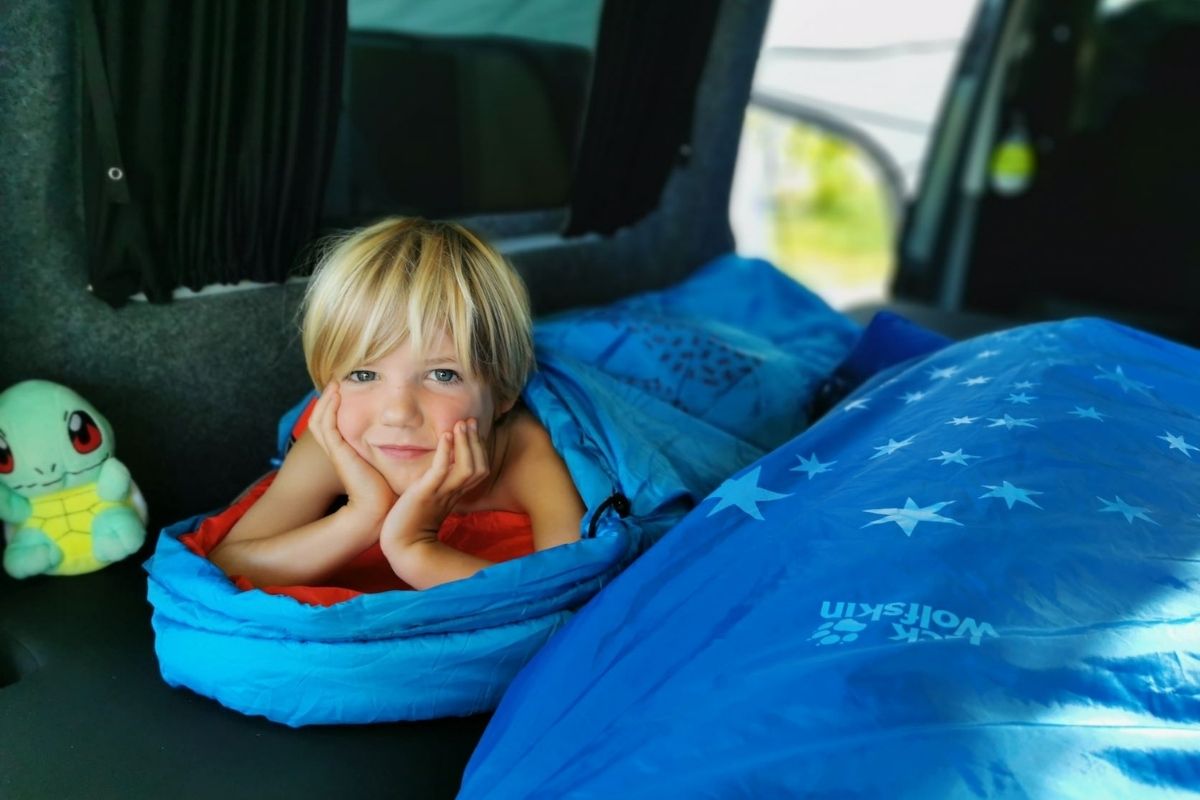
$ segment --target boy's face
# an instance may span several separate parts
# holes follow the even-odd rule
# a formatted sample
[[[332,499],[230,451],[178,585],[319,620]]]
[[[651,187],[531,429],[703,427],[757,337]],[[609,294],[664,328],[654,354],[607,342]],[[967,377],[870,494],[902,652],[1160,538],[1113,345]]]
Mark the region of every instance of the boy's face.
[[[432,463],[439,437],[461,420],[477,419],[479,438],[486,443],[492,431],[496,417],[509,409],[511,402],[498,409],[491,388],[472,375],[469,366],[459,362],[453,340],[445,331],[429,342],[428,355],[422,358],[413,353],[408,339],[374,363],[357,365],[338,378],[341,400],[337,418],[338,429],[345,441],[364,459],[379,471],[398,495],[424,474]]]

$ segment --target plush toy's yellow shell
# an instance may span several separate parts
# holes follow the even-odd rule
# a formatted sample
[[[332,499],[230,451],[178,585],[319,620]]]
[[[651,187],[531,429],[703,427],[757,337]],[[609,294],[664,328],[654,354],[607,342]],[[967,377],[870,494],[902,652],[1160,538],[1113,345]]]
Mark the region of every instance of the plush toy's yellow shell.
[[[76,575],[97,570],[107,564],[96,559],[93,553],[91,527],[93,518],[105,509],[121,504],[101,499],[97,491],[97,484],[93,482],[84,485],[32,498],[32,514],[23,526],[40,529],[45,532],[63,552],[62,563],[46,574],[59,575]]]

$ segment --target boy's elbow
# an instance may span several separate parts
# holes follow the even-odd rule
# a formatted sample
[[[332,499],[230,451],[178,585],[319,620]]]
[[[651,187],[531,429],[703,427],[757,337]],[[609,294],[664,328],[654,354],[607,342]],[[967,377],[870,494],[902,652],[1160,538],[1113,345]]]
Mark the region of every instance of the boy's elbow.
[[[236,565],[237,559],[236,544],[222,541],[207,554],[208,560],[219,568],[228,576],[241,574]]]
[[[427,549],[423,540],[415,542],[411,541],[399,542],[381,542],[381,549],[389,565],[397,577],[415,589],[428,588],[428,584],[423,580],[426,569]]]
[[[208,560],[216,566],[231,580],[242,578],[256,586],[285,585],[298,581],[292,576],[278,572],[267,565],[254,560],[252,550],[253,542],[237,542],[221,542],[208,555]]]
[[[384,554],[396,575],[414,589],[421,590],[470,577],[491,563],[481,559],[456,551],[435,539],[420,539],[412,541],[391,544],[383,547]]]

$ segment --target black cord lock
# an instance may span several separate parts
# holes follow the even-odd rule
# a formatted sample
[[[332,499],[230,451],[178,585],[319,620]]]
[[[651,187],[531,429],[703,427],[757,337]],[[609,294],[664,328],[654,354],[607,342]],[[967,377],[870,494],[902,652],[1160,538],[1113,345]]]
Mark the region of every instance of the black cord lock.
[[[618,491],[614,491],[610,496],[600,503],[593,514],[588,529],[587,538],[594,538],[600,519],[605,510],[611,508],[622,518],[628,516],[631,510],[631,504],[627,497]]]

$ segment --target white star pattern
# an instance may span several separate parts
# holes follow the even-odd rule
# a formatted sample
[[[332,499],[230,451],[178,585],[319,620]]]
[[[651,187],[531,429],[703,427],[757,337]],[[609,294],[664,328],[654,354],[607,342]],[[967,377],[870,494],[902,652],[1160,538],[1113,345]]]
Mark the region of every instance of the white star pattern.
[[[984,485],[990,491],[979,498],[999,498],[1005,500],[1008,509],[1012,509],[1014,502],[1024,503],[1040,509],[1043,508],[1032,500],[1028,495],[1039,495],[1043,492],[1019,488],[1012,485],[1009,481],[1004,480],[1002,486]]]
[[[758,481],[762,466],[756,466],[754,469],[739,478],[725,480],[710,496],[719,499],[719,503],[706,515],[710,517],[726,508],[735,506],[751,517],[760,521],[764,519],[757,506],[758,503],[778,500],[792,495],[774,492],[759,487]]]
[[[886,455],[890,455],[899,449],[911,445],[916,437],[911,436],[906,439],[898,442],[891,437],[886,445],[874,447],[877,453],[871,457],[872,460]]]
[[[961,371],[961,367],[951,366],[952,367],[936,368],[930,371],[929,373],[931,380],[942,380],[952,378]]]
[[[1015,427],[1022,427],[1035,428],[1038,426],[1030,424],[1038,418],[1014,418],[1007,414],[1000,418],[988,418],[992,424],[988,426],[989,428],[998,427],[1004,427],[1010,430]]]
[[[942,449],[941,455],[928,459],[932,461],[941,461],[943,466],[953,463],[957,463],[965,466],[967,463],[966,459],[976,459],[981,457],[969,454],[964,454],[961,448],[952,453]]]
[[[1106,505],[1099,511],[1103,513],[1108,512],[1119,513],[1125,516],[1127,522],[1132,523],[1133,519],[1140,519],[1155,525],[1159,524],[1147,516],[1148,509],[1144,507],[1131,506],[1124,501],[1119,495],[1115,495],[1115,501],[1108,501],[1101,497],[1096,498]]]
[[[728,520],[745,516],[758,521],[794,513],[794,504],[767,505],[794,495],[764,487],[761,482],[783,489],[797,488],[800,476],[783,477],[783,471],[802,474],[807,482],[840,466],[839,476],[825,481],[846,479],[846,489],[859,482],[858,470],[869,462],[891,456],[921,440],[926,443],[887,466],[889,479],[902,489],[886,499],[867,495],[852,505],[873,518],[860,526],[864,528],[895,523],[909,539],[921,523],[948,525],[965,528],[971,525],[971,517],[964,523],[944,513],[956,500],[920,504],[903,490],[909,486],[944,487],[933,491],[954,497],[974,514],[988,512],[989,525],[1013,515],[1013,524],[1033,525],[1046,508],[1081,511],[1091,519],[1091,527],[1120,525],[1112,515],[1124,518],[1129,525],[1137,523],[1160,527],[1168,525],[1167,506],[1159,504],[1152,493],[1141,500],[1146,507],[1127,502],[1118,494],[1109,499],[1094,493],[1113,490],[1099,476],[1081,475],[1082,481],[1097,483],[1090,493],[1085,490],[1081,509],[1077,492],[1067,492],[1074,485],[1054,478],[1055,458],[1041,459],[1037,450],[1015,462],[1009,458],[1014,448],[1023,455],[1025,443],[1033,445],[1046,439],[1065,453],[1078,452],[1082,455],[1097,444],[1094,437],[1114,425],[1122,429],[1122,420],[1151,412],[1135,394],[1149,395],[1150,384],[1137,379],[1156,374],[1153,360],[1144,364],[1128,355],[1126,363],[1134,365],[1134,378],[1126,374],[1122,365],[1096,366],[1091,392],[1076,393],[1074,398],[1035,365],[1039,362],[1028,360],[1030,342],[1016,336],[1007,340],[1019,344],[1002,351],[996,348],[977,354],[981,359],[993,358],[987,367],[931,363],[894,374],[891,379],[876,386],[870,395],[842,401],[845,412],[867,409],[876,395],[883,405],[878,407],[902,420],[912,415],[913,427],[903,422],[893,428],[884,444],[873,446],[871,453],[862,452],[826,462],[812,449],[808,457],[797,451],[782,453],[774,472],[763,477],[762,471],[771,467],[754,467],[740,477],[724,481],[713,494],[707,517],[719,516],[721,512],[735,507],[742,514],[726,515]],[[1200,434],[1164,420],[1169,427],[1157,436],[1147,431],[1134,439],[1145,449],[1165,456],[1161,448],[1182,453],[1190,462],[1199,463]],[[957,428],[984,422],[981,428],[1036,429],[1029,435],[989,435],[977,428],[976,437],[922,435],[925,429],[936,433],[938,421]],[[1055,407],[1038,417],[1019,417],[1003,411],[1004,405],[1025,405],[1027,414],[1034,405]],[[981,484],[978,480],[1003,476],[994,472],[1006,469],[1021,482],[1044,486],[1044,490],[1017,485],[1007,478],[996,484]],[[1062,428],[1066,415],[1082,421],[1107,423],[1099,429],[1081,429],[1069,424]],[[1068,361],[1084,370],[1078,377],[1085,382],[1096,357]],[[1071,399],[1105,400],[1106,412],[1100,412],[1095,405],[1069,405]],[[904,503],[875,509],[880,500],[891,502],[906,495]],[[1089,514],[1087,495],[1092,493],[1100,504]],[[923,401],[933,414],[922,414],[921,408],[906,408]],[[1198,506],[1192,503],[1192,525],[1200,522]],[[1118,486],[1125,494],[1138,495],[1137,487]],[[968,468],[960,474],[970,482],[964,486],[958,479],[958,467]],[[827,444],[819,447],[827,455],[839,454]],[[1017,367],[1025,374],[1019,381],[1010,376]],[[913,432],[900,439],[891,437],[907,428]],[[950,402],[960,407],[944,417]],[[883,438],[883,429],[870,434],[877,441]],[[853,429],[859,421],[843,420],[848,429]],[[1146,446],[1152,436],[1165,444]],[[898,385],[889,393],[879,391],[893,383]],[[985,501],[1001,500],[1006,510]],[[968,453],[966,446],[981,450],[981,454]],[[1131,397],[1118,406],[1122,392]],[[1043,495],[1050,498],[1046,507],[1041,504]],[[1171,524],[1178,524],[1178,514],[1171,517]],[[984,416],[1000,410],[1000,417]],[[986,368],[992,375],[973,371]],[[964,413],[968,410],[980,410],[980,414]],[[960,507],[959,516],[969,512]],[[976,468],[974,461],[986,462]],[[1104,383],[1116,385],[1101,389]],[[1164,474],[1161,481],[1173,479]],[[930,458],[925,452],[938,453]],[[798,488],[795,497],[803,496]]]
[[[810,481],[815,475],[831,471],[830,467],[838,462],[834,461],[823,463],[819,461],[814,451],[808,460],[801,456],[796,456],[801,462],[799,466],[793,467],[789,470],[795,472],[806,472]]]
[[[1093,380],[1106,380],[1115,382],[1121,387],[1124,393],[1128,393],[1132,389],[1143,394],[1150,394],[1147,390],[1153,388],[1153,386],[1128,378],[1124,373],[1122,366],[1118,365],[1111,371],[1107,370],[1100,366],[1095,366],[1102,374],[1094,376]]]
[[[903,530],[906,536],[911,537],[913,531],[920,522],[933,522],[962,526],[962,523],[950,518],[939,515],[937,512],[955,501],[946,501],[932,504],[926,507],[919,507],[909,496],[903,508],[864,509],[864,513],[880,515],[884,518],[867,523],[863,528],[871,526],[894,522]]]
[[[1165,435],[1156,437],[1168,443],[1170,449],[1178,450],[1191,460],[1190,450],[1200,450],[1200,448],[1187,443],[1183,436],[1178,436],[1164,430]]]

